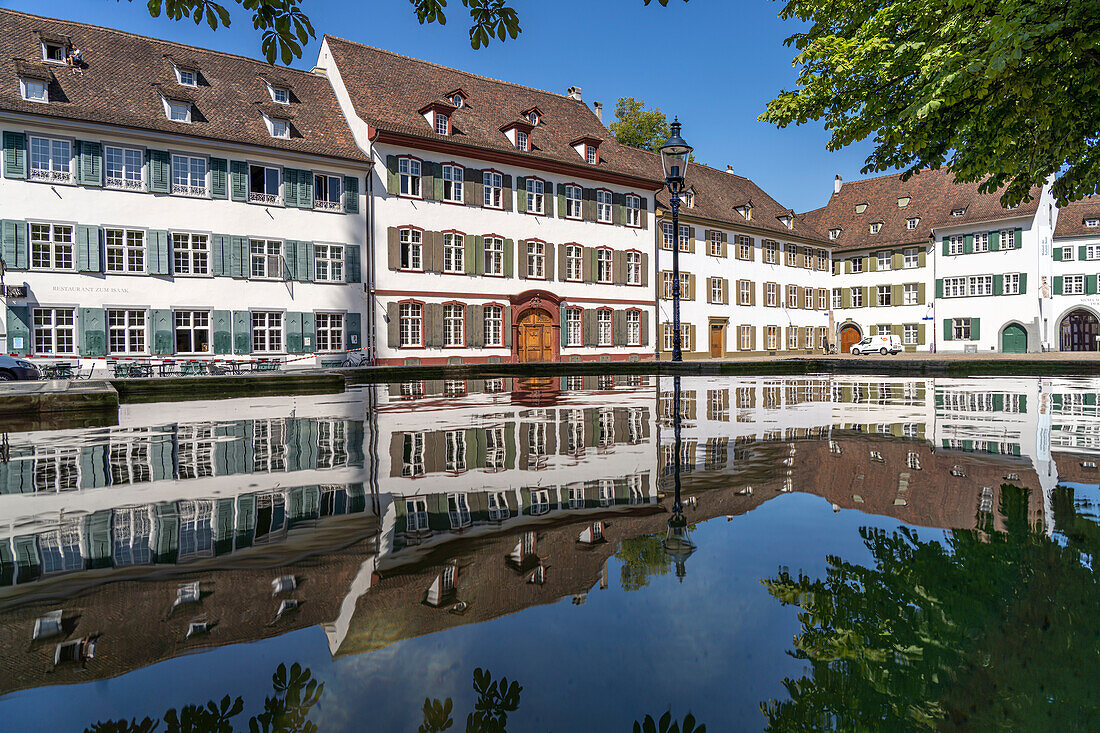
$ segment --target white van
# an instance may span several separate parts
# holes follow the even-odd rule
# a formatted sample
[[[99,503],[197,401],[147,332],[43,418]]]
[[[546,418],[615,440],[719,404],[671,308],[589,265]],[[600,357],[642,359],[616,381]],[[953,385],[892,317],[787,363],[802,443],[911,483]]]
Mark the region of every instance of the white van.
[[[859,355],[877,352],[883,355],[890,353],[895,355],[904,349],[899,335],[876,335],[867,337],[850,347],[850,353],[853,355]]]

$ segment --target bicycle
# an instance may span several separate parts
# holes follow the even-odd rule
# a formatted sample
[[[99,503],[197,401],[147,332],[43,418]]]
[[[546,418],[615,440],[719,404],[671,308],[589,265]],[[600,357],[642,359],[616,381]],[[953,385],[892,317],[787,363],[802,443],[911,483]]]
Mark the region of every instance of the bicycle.
[[[345,358],[341,363],[342,368],[366,366],[370,364],[365,354],[361,352],[352,352],[347,354]]]

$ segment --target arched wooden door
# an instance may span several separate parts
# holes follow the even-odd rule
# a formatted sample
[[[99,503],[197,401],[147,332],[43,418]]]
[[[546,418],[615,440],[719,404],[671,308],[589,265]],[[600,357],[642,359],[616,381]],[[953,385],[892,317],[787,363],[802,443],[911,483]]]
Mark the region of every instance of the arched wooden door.
[[[1027,353],[1027,336],[1026,331],[1023,326],[1014,323],[1007,326],[1002,333],[1002,353]]]
[[[530,309],[522,313],[517,323],[517,357],[520,362],[540,362],[553,360],[552,321],[550,314],[540,309]]]
[[[844,354],[848,354],[851,346],[860,341],[862,337],[858,327],[850,324],[842,326],[840,331],[839,340],[839,353]]]
[[[1097,351],[1098,319],[1088,311],[1079,309],[1071,312],[1061,321],[1061,351]]]

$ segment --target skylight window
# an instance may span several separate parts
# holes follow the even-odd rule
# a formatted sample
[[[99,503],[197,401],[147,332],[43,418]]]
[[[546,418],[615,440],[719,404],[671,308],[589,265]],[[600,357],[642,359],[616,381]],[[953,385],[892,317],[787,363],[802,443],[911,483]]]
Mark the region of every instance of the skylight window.
[[[837,228],[829,229],[829,236],[830,240],[836,240],[839,236],[841,230]]]
[[[866,211],[868,204],[864,202],[863,203],[859,203],[855,205],[855,213],[860,214],[864,213]]]
[[[910,202],[910,197],[906,196],[902,197],[898,197],[897,204],[899,208],[903,208],[907,206]]]
[[[956,208],[951,211],[951,217],[962,217],[965,213],[965,208]]]
[[[871,234],[876,234],[880,231],[882,226],[881,222],[874,222],[869,225],[869,230]]]
[[[270,87],[271,95],[274,102],[281,104],[290,104],[289,90],[285,88],[275,87]]]
[[[915,230],[919,222],[919,218],[909,218],[907,221],[907,230]]]
[[[1084,220],[1084,224],[1086,227],[1093,228],[1100,226],[1100,218],[1088,218]]]
[[[197,87],[197,73],[193,70],[176,67],[176,73],[179,84],[190,87]]]
[[[20,85],[21,95],[24,100],[45,103],[49,102],[48,95],[48,86],[45,81],[33,79],[20,79]]]
[[[167,113],[169,120],[186,123],[191,123],[191,103],[177,100],[166,100]]]

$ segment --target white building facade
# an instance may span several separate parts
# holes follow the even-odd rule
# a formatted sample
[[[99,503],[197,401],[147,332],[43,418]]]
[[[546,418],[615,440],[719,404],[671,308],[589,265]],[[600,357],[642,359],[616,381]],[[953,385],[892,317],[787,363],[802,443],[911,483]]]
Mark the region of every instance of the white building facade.
[[[1067,205],[1058,212],[1050,261],[1049,306],[1045,312],[1051,348],[1062,351],[1100,351],[1100,330],[1098,326],[1100,311],[1100,289],[1097,282],[1100,271],[1100,197],[1095,195]]]

